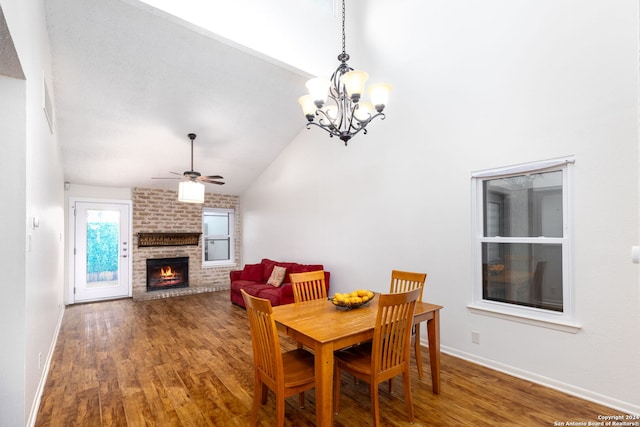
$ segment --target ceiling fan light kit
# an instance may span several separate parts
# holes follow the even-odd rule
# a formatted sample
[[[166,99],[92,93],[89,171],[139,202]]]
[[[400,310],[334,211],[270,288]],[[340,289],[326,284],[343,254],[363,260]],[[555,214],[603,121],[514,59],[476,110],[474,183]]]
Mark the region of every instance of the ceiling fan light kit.
[[[177,175],[184,176],[185,180],[181,181],[178,188],[178,201],[189,203],[204,203],[205,191],[205,187],[204,183],[209,183],[219,185],[224,185],[224,182],[218,181],[224,178],[219,175],[202,176],[200,172],[195,171],[193,167],[193,143],[196,137],[196,133],[189,133],[188,136],[191,142],[191,169],[180,174],[175,172],[171,172],[172,174]],[[152,178],[155,179],[180,179],[172,177],[170,178]]]
[[[193,203],[204,203],[205,191],[205,185],[199,182],[190,180],[186,180],[179,183],[178,192],[178,199],[180,202]]]
[[[371,102],[361,100],[369,73],[351,68],[347,63],[350,57],[346,52],[345,21],[345,0],[342,0],[342,52],[338,57],[340,64],[330,79],[318,77],[309,80],[306,84],[309,94],[300,97],[298,101],[307,120],[307,129],[314,125],[328,132],[331,137],[336,136],[344,142],[346,147],[349,140],[359,132],[367,133],[366,127],[375,117],[385,118],[383,111],[388,101],[391,85],[383,83],[372,85],[368,90]]]

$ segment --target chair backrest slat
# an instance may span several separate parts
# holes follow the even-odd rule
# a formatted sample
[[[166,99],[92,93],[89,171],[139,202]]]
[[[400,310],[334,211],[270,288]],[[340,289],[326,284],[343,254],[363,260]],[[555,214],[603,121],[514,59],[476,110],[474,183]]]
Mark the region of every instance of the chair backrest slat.
[[[399,368],[409,363],[411,333],[416,302],[421,292],[421,287],[405,292],[380,295],[374,333],[372,355],[374,356],[373,367],[374,372],[379,373],[395,368]]]
[[[427,275],[426,273],[418,273],[395,270],[392,270],[390,289],[390,293],[398,293],[410,291],[417,288],[421,289],[418,300],[422,300],[424,286]]]
[[[317,270],[317,271],[298,273],[291,273],[290,275],[294,299],[294,302],[301,302],[318,299],[327,299],[327,294],[325,280],[325,274],[323,270]]]

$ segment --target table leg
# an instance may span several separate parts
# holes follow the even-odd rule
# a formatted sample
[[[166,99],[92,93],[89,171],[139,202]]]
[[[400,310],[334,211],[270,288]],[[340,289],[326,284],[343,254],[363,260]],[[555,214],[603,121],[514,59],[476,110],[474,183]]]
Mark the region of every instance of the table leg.
[[[430,361],[432,380],[432,385],[433,393],[438,394],[440,393],[440,358],[439,315],[439,311],[435,310],[433,317],[434,318],[427,321],[428,342],[429,346]]]
[[[315,349],[315,377],[316,385],[315,389],[316,403],[316,423],[318,427],[333,426],[333,377],[334,363],[332,346],[328,345],[322,345]]]
[[[414,346],[418,375],[419,379],[423,380],[423,371],[421,351],[421,330],[420,323],[416,323],[414,326],[415,338]]]

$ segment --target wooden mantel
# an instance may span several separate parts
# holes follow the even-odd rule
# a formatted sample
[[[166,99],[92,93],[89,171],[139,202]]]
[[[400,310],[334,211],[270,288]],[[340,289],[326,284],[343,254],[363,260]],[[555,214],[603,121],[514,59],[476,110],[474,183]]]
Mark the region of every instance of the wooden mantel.
[[[146,233],[140,232],[138,235],[138,247],[170,246],[187,246],[191,245],[195,246],[199,245],[200,235],[203,233],[177,233],[173,232],[163,233]]]

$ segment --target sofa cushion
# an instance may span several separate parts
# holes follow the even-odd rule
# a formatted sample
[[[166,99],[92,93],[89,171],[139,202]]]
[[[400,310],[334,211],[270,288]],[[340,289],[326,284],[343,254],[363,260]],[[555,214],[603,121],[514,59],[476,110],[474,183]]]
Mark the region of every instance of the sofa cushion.
[[[259,263],[260,264],[246,264],[243,269],[240,276],[240,280],[246,280],[258,282],[261,282],[263,278],[263,264]]]
[[[273,267],[272,275],[271,273],[270,277],[267,282],[268,284],[273,286],[278,287],[283,283],[287,270],[285,267],[277,266],[277,265]]]
[[[267,259],[262,259],[261,263],[263,266],[263,270],[262,283],[266,283],[272,274],[273,268],[276,264],[276,261],[271,260]]]
[[[287,275],[285,279],[285,283],[291,283],[290,274],[293,273],[301,273],[314,271],[323,270],[324,269],[323,265],[311,265],[299,264],[295,264],[288,268],[287,269]]]
[[[275,287],[270,285],[263,285],[260,289],[256,288],[257,292],[257,297],[269,300],[273,306],[281,305],[282,301],[281,300],[281,295],[280,288]]]
[[[231,283],[231,290],[238,292],[243,289],[248,293],[253,296],[257,296],[257,291],[253,291],[258,287],[270,286],[263,283],[253,281],[245,280],[237,280]]]

